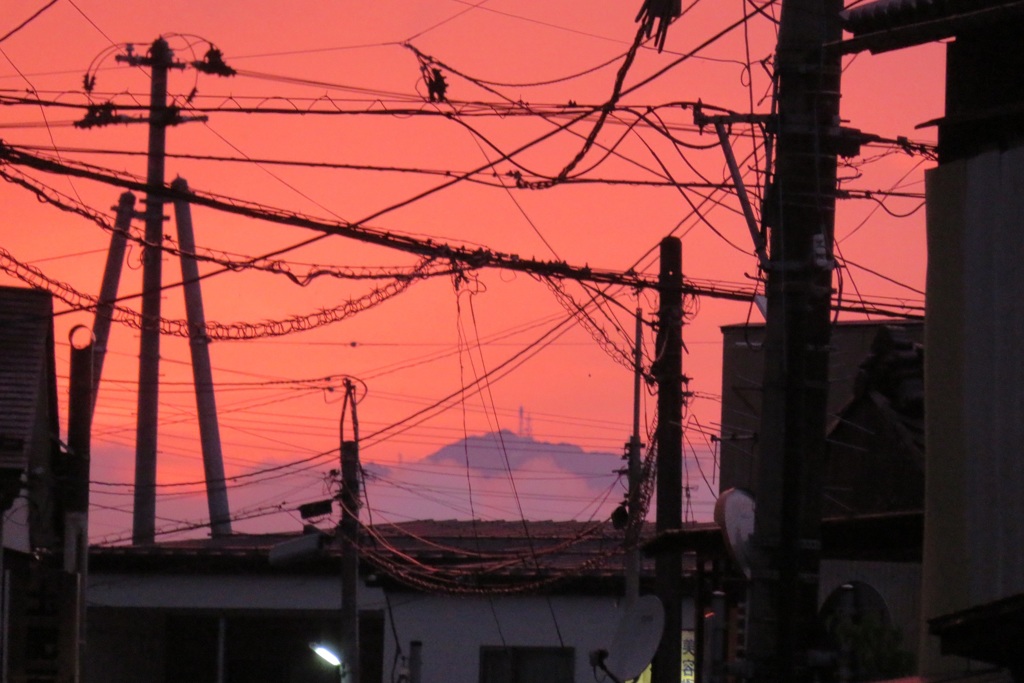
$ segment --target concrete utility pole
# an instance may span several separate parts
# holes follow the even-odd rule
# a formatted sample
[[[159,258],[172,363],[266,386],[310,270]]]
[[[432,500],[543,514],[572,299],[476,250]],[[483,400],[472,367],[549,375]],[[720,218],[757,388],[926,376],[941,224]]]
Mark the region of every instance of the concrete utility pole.
[[[658,385],[658,421],[656,435],[657,454],[656,505],[656,531],[658,535],[682,528],[682,409],[683,405],[682,344],[682,263],[681,241],[675,237],[666,237],[660,244],[659,318],[653,371]],[[664,631],[652,663],[652,683],[679,683],[681,674],[682,634],[682,555],[678,553],[660,553],[655,560],[655,588],[665,610]]]
[[[226,536],[232,533],[228,500],[210,358],[209,347],[198,269],[195,256],[195,244],[190,205],[186,199],[175,199],[174,204],[180,250],[180,258],[189,333],[189,342],[197,407],[211,530],[213,536]],[[171,188],[185,197],[189,190],[187,182],[179,177],[172,182]]]
[[[120,55],[116,59],[137,66],[149,66],[151,71],[146,209],[145,214],[145,245],[143,255],[143,285],[138,394],[135,484],[133,523],[133,544],[153,543],[155,537],[155,517],[160,325],[162,274],[163,198],[166,128],[177,122],[176,113],[167,107],[168,72],[172,68],[185,68],[173,61],[173,54],[165,40],[158,38],[151,46],[148,56]]]
[[[817,643],[817,601],[820,542],[821,469],[825,452],[836,169],[836,151],[840,141],[839,108],[841,60],[822,51],[823,44],[841,38],[841,0],[782,0],[776,68],[779,81],[777,161],[774,180],[768,188],[763,216],[770,235],[770,260],[767,273],[767,318],[764,351],[765,361],[757,479],[753,569],[748,613],[747,674],[759,683],[811,681],[814,649]]]
[[[125,254],[127,237],[131,222],[134,217],[135,195],[129,191],[121,195],[116,209],[115,228],[111,236],[100,294],[94,319],[93,332],[95,350],[92,395],[94,409],[106,353],[113,313],[113,308],[116,297]]]
[[[143,278],[137,418],[133,543],[152,543],[155,539],[156,472],[159,387],[160,325],[161,318],[165,144],[167,127],[189,120],[206,120],[205,116],[182,117],[177,108],[167,106],[168,72],[172,69],[183,69],[187,65],[176,61],[166,41],[158,37],[145,56],[137,54],[129,44],[126,54],[116,56],[116,61],[151,69],[151,90],[148,117],[140,119],[112,115],[111,105],[90,110],[86,117],[74,125],[83,128],[108,125],[114,122],[149,122],[145,223],[145,243],[143,251]],[[92,400],[97,394],[128,231],[134,214],[134,195],[125,192],[121,197],[117,210],[116,228],[112,237],[95,321],[97,356]],[[211,504],[211,525],[214,535],[230,534],[230,527],[215,410],[212,400],[212,378],[208,390],[201,388],[204,383],[197,379],[197,397],[208,491]],[[203,318],[196,277],[186,276],[186,296],[194,363],[197,355],[193,320]],[[202,61],[194,61],[190,65],[200,72],[223,76],[232,76],[236,72],[224,63],[220,51],[212,46]],[[182,256],[183,272],[189,268],[188,257]],[[93,80],[86,76],[86,89],[91,90]],[[194,368],[197,378],[204,374],[203,368]],[[215,441],[216,456],[211,458],[211,446]],[[205,377],[209,377],[207,357]]]

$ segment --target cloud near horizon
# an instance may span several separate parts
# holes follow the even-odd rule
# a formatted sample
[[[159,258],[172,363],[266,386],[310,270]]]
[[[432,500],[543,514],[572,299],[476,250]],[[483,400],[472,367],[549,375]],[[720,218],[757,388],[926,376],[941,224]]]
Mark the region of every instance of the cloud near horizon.
[[[380,507],[396,518],[414,518],[463,519],[472,517],[491,519],[595,519],[607,517],[621,499],[626,485],[619,472],[625,466],[620,454],[587,451],[572,443],[550,443],[506,430],[463,438],[446,446],[416,462],[398,466],[387,466],[374,463],[365,465],[371,507]]]

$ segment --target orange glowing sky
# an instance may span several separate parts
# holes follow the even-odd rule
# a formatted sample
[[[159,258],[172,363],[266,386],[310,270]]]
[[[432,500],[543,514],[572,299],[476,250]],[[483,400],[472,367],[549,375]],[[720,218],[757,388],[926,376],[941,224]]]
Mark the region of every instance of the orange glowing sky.
[[[540,116],[566,104],[599,105],[606,101],[636,30],[634,0],[332,1],[150,0],[128,4],[93,0],[61,0],[0,44],[0,94],[83,104],[82,77],[88,69],[97,79],[93,102],[147,103],[148,73],[114,61],[126,42],[143,51],[162,34],[182,61],[200,59],[212,42],[240,74],[228,80],[187,70],[171,72],[169,91],[177,104],[222,110],[168,131],[167,150],[172,155],[233,157],[242,162],[168,158],[166,180],[184,176],[192,188],[336,221],[356,221],[417,237],[618,271],[657,272],[657,244],[670,232],[683,238],[684,272],[691,280],[750,286],[757,266],[735,196],[727,192],[596,182],[517,190],[506,173],[515,168],[553,177],[574,157],[597,121],[592,115],[490,170],[392,210],[397,205],[550,133],[565,117]],[[226,468],[229,478],[332,451],[338,439],[341,377],[356,377],[366,389],[359,405],[363,460],[406,472],[402,486],[371,486],[374,521],[415,517],[420,492],[444,499],[444,488],[417,484],[416,461],[459,438],[502,429],[519,431],[522,406],[538,441],[575,443],[589,451],[619,452],[632,426],[632,374],[595,336],[628,353],[636,306],[652,321],[657,297],[613,287],[588,314],[600,334],[576,323],[554,338],[542,335],[570,315],[545,282],[524,274],[491,270],[419,281],[403,294],[339,323],[282,338],[211,344]],[[768,112],[770,87],[764,61],[774,49],[774,24],[760,15],[703,46],[750,10],[746,3],[702,0],[672,26],[664,52],[642,47],[625,78],[624,111],[611,116],[577,171],[588,180],[722,181],[728,171],[714,135],[694,130],[692,111],[670,104],[697,101],[737,111]],[[884,208],[872,200],[840,201],[837,224],[844,296],[922,301],[925,265],[924,218],[917,198],[890,198]],[[846,124],[888,138],[934,141],[934,130],[913,127],[942,114],[943,46],[930,45],[894,54],[847,58],[842,99]],[[138,333],[115,324],[98,401],[93,443],[93,539],[115,540],[131,527],[129,487],[133,477]],[[0,244],[12,257],[81,292],[98,294],[109,235],[92,222],[43,203],[22,187],[1,183]],[[708,438],[717,428],[721,387],[719,325],[761,319],[751,305],[704,298],[690,309],[684,365],[695,395],[687,417],[687,466],[698,518],[708,517],[714,488],[714,454]],[[84,130],[71,126],[82,110],[20,105],[0,109],[3,142],[144,177],[145,157],[98,151],[145,152],[147,127],[137,124]],[[246,271],[216,275],[202,282],[207,319],[223,323],[274,320],[334,307],[376,284],[322,277],[303,288],[278,275]],[[163,338],[159,479],[162,485],[202,478],[186,339]],[[325,497],[323,475],[336,461],[328,454],[304,468],[235,482],[229,494],[239,530],[298,527],[293,515],[261,513]],[[251,257],[286,248],[316,233],[194,207],[196,240],[202,248]],[[607,514],[622,489],[603,497],[555,472],[532,471],[537,491],[523,490],[522,512],[533,519]],[[926,158],[867,147],[857,164],[839,169],[846,189],[922,193]],[[357,268],[410,266],[416,257],[335,237],[281,255],[299,272],[316,263]],[[121,189],[4,165],[6,170],[110,215]],[[157,527],[165,530],[206,515],[201,488],[161,488]],[[93,318],[56,300],[57,363],[64,419],[69,329]],[[446,65],[450,103],[427,103],[417,60],[408,43]],[[529,348],[504,376],[395,430],[400,423]],[[737,125],[733,145],[753,191],[757,183],[750,128]],[[245,160],[281,160],[439,171],[452,175],[275,165]],[[41,0],[5,2],[0,33],[6,33],[46,4]],[[140,292],[138,246],[130,248],[119,294]],[[501,519],[520,515],[510,496],[495,494],[480,514]],[[345,111],[344,115],[240,113],[232,109],[258,107]],[[182,291],[174,286],[164,293],[163,316],[184,318]],[[180,281],[178,262],[166,256],[164,283]],[[383,114],[398,108],[448,113],[443,117]],[[574,283],[562,290],[582,305],[590,293]],[[647,394],[642,410],[646,425],[654,419],[654,397]],[[644,343],[649,363],[654,337],[648,326]],[[666,125],[680,145],[653,126]],[[175,233],[171,206],[165,233]],[[26,285],[2,274],[2,284]],[[654,108],[646,122],[633,115]]]

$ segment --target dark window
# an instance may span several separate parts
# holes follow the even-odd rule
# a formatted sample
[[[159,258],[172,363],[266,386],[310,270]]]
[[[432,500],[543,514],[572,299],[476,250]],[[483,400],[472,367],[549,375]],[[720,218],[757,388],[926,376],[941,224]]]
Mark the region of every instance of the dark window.
[[[480,683],[574,683],[574,650],[570,648],[544,647],[485,647],[480,650]]]
[[[336,615],[298,615],[283,613],[254,616],[231,614],[224,619],[224,669],[226,683],[338,683],[338,670],[315,656],[310,647],[313,642],[337,643],[339,619]],[[167,623],[167,645],[164,683],[216,683],[220,624],[217,615],[168,615]],[[382,683],[383,674],[384,617],[380,611],[364,611],[359,613],[361,683]]]

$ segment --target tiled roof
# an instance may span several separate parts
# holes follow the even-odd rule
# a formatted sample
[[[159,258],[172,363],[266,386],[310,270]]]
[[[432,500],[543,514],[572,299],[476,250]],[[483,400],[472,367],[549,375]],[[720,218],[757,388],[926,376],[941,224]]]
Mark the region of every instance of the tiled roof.
[[[582,522],[462,521],[419,521],[373,526],[367,549],[386,562],[392,553],[407,554],[427,563],[449,566],[462,565],[487,567],[499,575],[515,575],[547,573],[578,569],[592,575],[621,575],[624,533],[603,522]]]
[[[0,468],[25,468],[38,414],[41,390],[50,382],[51,418],[54,422],[49,428],[56,433],[56,391],[53,364],[52,301],[49,293],[24,288],[0,287]]]
[[[623,572],[623,533],[607,522],[422,520],[363,527],[360,536],[360,551],[366,571],[376,570],[384,581],[387,577],[410,578],[409,567],[457,575],[479,581],[527,582],[559,576],[573,580],[619,580]],[[269,566],[269,550],[277,544],[297,537],[297,533],[256,535],[235,534],[228,536],[175,541],[138,546],[93,547],[90,551],[90,568],[100,572],[150,571],[171,572],[337,572],[339,548],[330,542],[318,558],[285,569]],[[653,567],[652,560],[645,560],[644,573],[649,574]],[[404,581],[418,587],[416,581]]]

